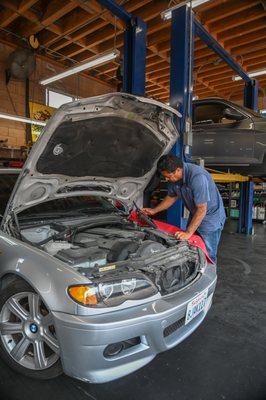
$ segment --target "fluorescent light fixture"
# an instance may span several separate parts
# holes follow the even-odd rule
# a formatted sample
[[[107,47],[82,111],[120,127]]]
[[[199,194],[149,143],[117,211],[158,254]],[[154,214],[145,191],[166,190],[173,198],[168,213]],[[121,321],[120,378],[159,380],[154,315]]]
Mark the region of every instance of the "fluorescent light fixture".
[[[36,120],[21,116],[18,116],[6,113],[1,112],[0,114],[0,118],[14,121],[26,123],[34,125],[45,126],[46,124],[46,122]]]
[[[264,70],[260,70],[248,73],[246,74],[250,77],[254,77],[262,75],[265,75],[266,73],[266,69],[262,69]],[[237,75],[238,76],[234,76],[233,75],[232,80],[237,81],[242,80],[242,78],[241,77]]]
[[[211,0],[193,0],[190,2],[191,1],[186,1],[178,4],[166,10],[161,13],[161,18],[164,20],[170,20],[172,17],[172,11],[181,7],[185,5],[192,6],[192,8],[194,8]]]
[[[102,65],[117,58],[120,54],[118,50],[113,50],[113,51],[106,53],[103,54],[99,56],[95,56],[91,58],[86,62],[77,65],[69,69],[68,69],[61,73],[55,75],[49,78],[40,81],[38,82],[42,85],[46,85],[69,76],[80,72],[87,69]]]

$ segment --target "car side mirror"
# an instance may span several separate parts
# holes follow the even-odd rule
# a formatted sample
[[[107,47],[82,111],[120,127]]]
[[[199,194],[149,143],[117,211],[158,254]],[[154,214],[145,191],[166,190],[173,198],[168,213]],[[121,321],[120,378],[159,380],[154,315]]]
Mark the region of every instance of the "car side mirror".
[[[223,117],[230,120],[234,120],[239,121],[245,118],[245,116],[237,111],[230,108],[225,108],[223,112]]]

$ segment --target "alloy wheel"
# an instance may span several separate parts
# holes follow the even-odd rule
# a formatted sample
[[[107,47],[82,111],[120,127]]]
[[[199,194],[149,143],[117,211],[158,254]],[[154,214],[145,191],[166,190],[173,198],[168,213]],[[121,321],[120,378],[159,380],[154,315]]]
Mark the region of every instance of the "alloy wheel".
[[[43,370],[48,368],[55,364],[58,360],[60,351],[54,328],[52,314],[45,305],[39,295],[33,292],[23,292],[11,296],[5,303],[1,311],[0,318],[0,331],[1,339],[8,354],[19,364],[26,368],[33,370]]]

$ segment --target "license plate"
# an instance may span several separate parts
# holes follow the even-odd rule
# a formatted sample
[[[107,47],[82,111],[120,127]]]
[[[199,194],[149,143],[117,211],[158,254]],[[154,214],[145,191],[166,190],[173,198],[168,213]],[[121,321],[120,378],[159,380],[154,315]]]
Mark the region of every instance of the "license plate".
[[[187,324],[193,319],[202,311],[203,311],[206,305],[207,300],[208,296],[208,289],[206,289],[206,290],[202,292],[189,302],[187,306],[186,316],[185,321],[185,325]]]

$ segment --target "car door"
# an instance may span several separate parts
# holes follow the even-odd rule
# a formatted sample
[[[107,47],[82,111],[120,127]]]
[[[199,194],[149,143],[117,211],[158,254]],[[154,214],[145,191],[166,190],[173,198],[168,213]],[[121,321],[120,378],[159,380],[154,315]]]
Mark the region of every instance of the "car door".
[[[254,127],[253,120],[244,112],[239,109],[234,107],[229,103],[214,100],[212,101],[201,101],[193,103],[193,142],[192,153],[194,158],[203,158],[206,165],[248,165],[254,161]]]

